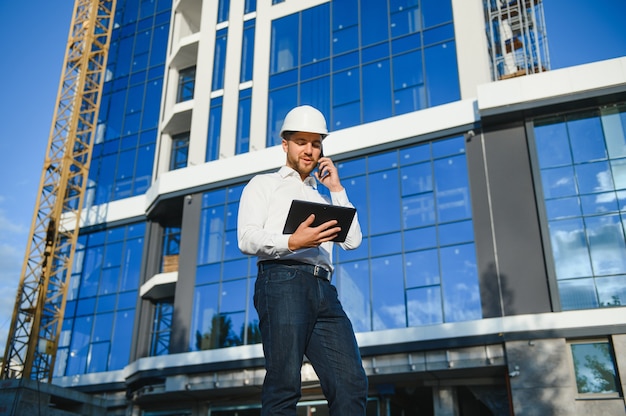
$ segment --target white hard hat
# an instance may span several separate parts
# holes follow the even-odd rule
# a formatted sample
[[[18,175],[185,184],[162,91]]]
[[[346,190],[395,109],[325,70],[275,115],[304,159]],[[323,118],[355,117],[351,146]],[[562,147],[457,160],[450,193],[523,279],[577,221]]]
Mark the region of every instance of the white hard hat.
[[[288,131],[301,132],[318,133],[324,138],[328,135],[327,124],[324,116],[320,111],[313,107],[308,105],[303,105],[294,108],[288,112],[284,119],[282,127],[280,131],[280,137],[284,138],[283,133]]]

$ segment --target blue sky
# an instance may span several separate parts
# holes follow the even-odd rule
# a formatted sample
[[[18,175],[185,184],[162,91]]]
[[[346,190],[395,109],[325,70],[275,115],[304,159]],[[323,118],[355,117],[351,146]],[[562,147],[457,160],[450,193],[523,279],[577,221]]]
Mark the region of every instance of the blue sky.
[[[4,156],[0,167],[0,355],[4,351],[25,252],[29,243],[28,236],[34,211],[58,88],[74,1],[62,0],[29,2],[0,0],[0,120],[3,128],[0,140],[0,153]],[[543,0],[547,28],[551,68],[555,69],[617,57],[626,56],[626,27],[623,22],[626,11],[626,0]]]

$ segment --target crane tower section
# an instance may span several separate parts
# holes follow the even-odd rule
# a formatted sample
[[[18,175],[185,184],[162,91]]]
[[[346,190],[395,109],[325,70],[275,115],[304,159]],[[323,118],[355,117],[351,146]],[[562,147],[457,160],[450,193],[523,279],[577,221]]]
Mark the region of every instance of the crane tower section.
[[[2,365],[1,378],[26,378],[51,382],[64,313],[68,286],[78,234],[97,122],[97,118],[102,92],[116,0],[75,0],[72,19],[57,98],[39,189],[39,194],[33,216],[27,249],[23,265]]]
[[[550,70],[548,46],[542,0],[485,0],[485,11],[487,22],[487,32],[493,80],[499,80],[542,72]]]

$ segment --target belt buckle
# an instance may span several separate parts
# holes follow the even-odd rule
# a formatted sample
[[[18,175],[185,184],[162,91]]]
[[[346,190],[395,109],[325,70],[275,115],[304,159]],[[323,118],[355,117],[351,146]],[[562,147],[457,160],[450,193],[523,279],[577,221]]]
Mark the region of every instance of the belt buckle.
[[[319,276],[320,268],[320,266],[316,265],[315,264],[313,271],[314,276]]]
[[[326,269],[318,265],[315,265],[314,267],[313,274],[320,277],[327,278],[328,272]]]

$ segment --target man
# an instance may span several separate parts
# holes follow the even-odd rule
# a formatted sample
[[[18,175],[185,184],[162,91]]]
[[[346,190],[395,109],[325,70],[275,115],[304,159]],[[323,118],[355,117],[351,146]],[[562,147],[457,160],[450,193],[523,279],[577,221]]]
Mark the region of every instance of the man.
[[[296,415],[296,405],[301,396],[301,367],[304,355],[309,359],[319,377],[323,393],[328,401],[331,416],[354,416],[365,415],[367,395],[367,380],[352,326],[339,301],[335,287],[331,285],[333,240],[340,230],[335,219],[311,228],[315,215],[310,216],[291,234],[283,236],[282,231],[292,200],[298,199],[344,206],[351,206],[332,160],[322,156],[322,141],[328,134],[324,115],[310,105],[293,108],[286,116],[281,131],[282,147],[286,154],[286,164],[277,172],[259,175],[251,179],[244,189],[240,200],[238,222],[238,245],[243,253],[258,256],[258,274],[255,286],[254,304],[259,316],[265,360],[266,373],[262,395],[262,415]],[[355,249],[360,245],[362,237],[357,215],[355,216],[345,241],[338,244],[345,249]],[[329,202],[317,190],[317,181],[331,190]]]

